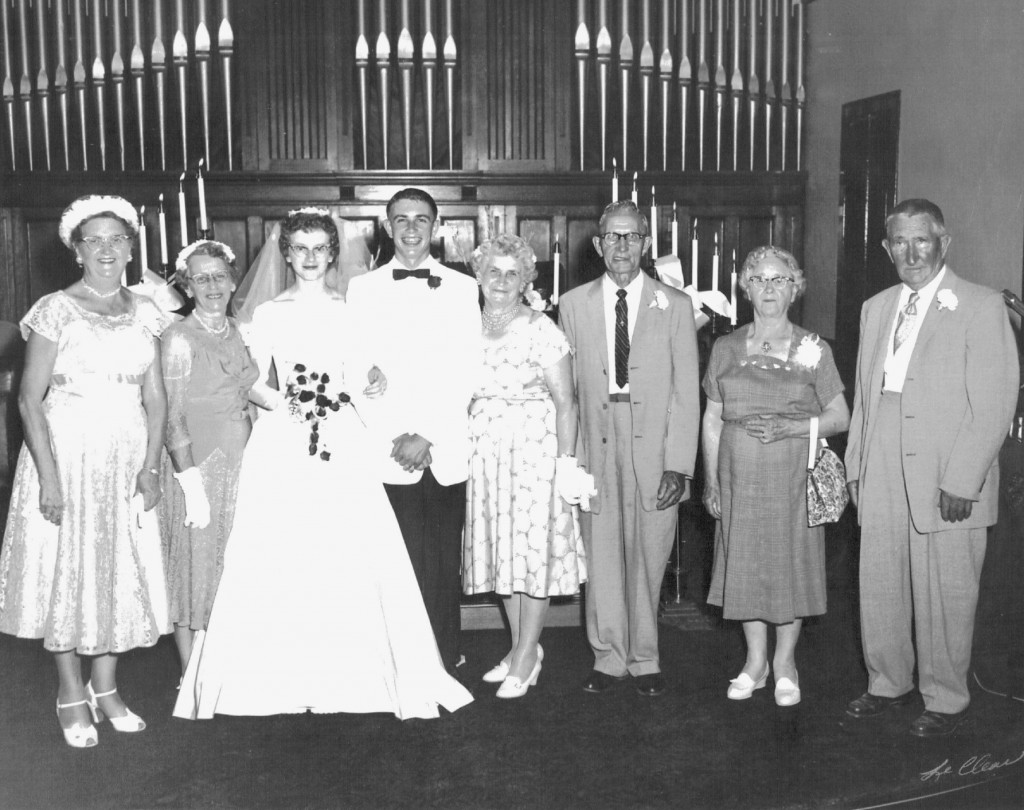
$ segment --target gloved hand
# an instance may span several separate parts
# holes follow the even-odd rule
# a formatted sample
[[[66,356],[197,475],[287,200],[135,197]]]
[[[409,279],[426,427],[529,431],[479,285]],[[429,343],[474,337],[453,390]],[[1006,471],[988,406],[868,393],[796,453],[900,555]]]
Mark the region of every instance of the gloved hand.
[[[579,505],[585,511],[589,511],[589,498],[596,493],[594,478],[580,467],[577,460],[573,457],[562,456],[556,459],[555,483],[556,491],[569,505]]]
[[[206,528],[209,524],[211,519],[209,502],[204,489],[201,473],[197,467],[194,466],[173,474],[183,493],[185,501],[186,515],[184,522],[185,526],[201,529]]]

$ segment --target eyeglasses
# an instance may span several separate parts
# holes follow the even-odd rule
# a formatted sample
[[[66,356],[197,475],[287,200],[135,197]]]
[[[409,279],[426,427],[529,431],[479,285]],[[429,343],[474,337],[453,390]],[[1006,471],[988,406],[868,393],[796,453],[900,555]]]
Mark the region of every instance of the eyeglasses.
[[[641,244],[644,238],[644,234],[636,232],[621,233],[611,232],[601,234],[601,238],[604,243],[609,246],[614,246],[623,238],[629,246],[635,246]]]
[[[305,260],[311,257],[318,259],[326,258],[330,255],[331,249],[329,244],[322,244],[310,248],[299,245],[290,245],[289,250],[298,258]]]
[[[221,285],[230,280],[230,272],[222,271],[211,274],[203,274],[194,276],[190,276],[189,280],[197,286],[202,288],[207,286],[211,283]]]
[[[78,243],[83,245],[91,252],[97,252],[104,248],[111,247],[118,249],[122,249],[131,245],[133,241],[133,237],[123,234],[106,237],[92,236],[82,237]]]
[[[794,278],[783,276],[765,277],[757,275],[749,276],[748,283],[762,290],[769,285],[776,290],[781,290],[788,284],[793,282]]]

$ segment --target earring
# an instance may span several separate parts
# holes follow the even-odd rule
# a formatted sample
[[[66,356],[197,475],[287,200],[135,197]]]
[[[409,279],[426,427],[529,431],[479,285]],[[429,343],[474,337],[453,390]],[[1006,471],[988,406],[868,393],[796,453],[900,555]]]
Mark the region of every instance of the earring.
[[[76,259],[76,263],[81,266],[84,263],[82,258],[81,257],[77,257]]]

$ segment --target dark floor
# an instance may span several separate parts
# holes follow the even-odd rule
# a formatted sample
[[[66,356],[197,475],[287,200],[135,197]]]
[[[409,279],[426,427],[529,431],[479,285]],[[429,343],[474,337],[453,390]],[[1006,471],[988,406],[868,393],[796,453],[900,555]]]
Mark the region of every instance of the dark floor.
[[[124,656],[118,673],[123,695],[150,725],[140,736],[123,735],[102,724],[98,748],[80,752],[64,746],[53,709],[57,677],[39,642],[0,637],[0,808],[566,808],[963,808],[1024,808],[1024,702],[975,689],[970,726],[952,738],[924,741],[907,734],[907,725],[922,708],[919,701],[897,714],[869,722],[846,720],[842,707],[866,687],[857,638],[853,533],[848,526],[831,532],[829,543],[829,614],[809,623],[797,651],[804,701],[790,710],[775,707],[770,686],[744,702],[727,701],[724,690],[743,663],[743,642],[738,627],[696,612],[692,603],[663,621],[660,647],[671,690],[659,699],[642,698],[626,685],[604,695],[587,695],[578,687],[593,661],[580,628],[548,628],[543,639],[547,653],[539,683],[523,700],[502,701],[478,677],[505,652],[503,631],[464,632],[465,672],[478,700],[469,707],[438,720],[403,722],[383,715],[310,715],[189,722],[170,718],[178,672],[172,640]],[[1001,688],[1005,645],[991,635],[980,678],[996,692]]]

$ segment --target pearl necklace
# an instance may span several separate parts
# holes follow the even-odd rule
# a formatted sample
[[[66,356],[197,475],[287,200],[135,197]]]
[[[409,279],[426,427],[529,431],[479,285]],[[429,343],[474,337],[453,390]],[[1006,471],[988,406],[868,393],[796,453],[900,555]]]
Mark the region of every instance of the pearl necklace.
[[[92,287],[82,279],[82,285],[88,292],[97,297],[103,299],[110,298],[118,294],[121,290],[120,285],[112,291],[106,293],[102,293]]]
[[[494,315],[488,312],[486,308],[481,313],[483,325],[486,330],[490,332],[499,332],[504,330],[515,318],[519,313],[522,304],[517,302],[512,308],[505,312]]]
[[[219,328],[214,328],[207,325],[203,319],[199,316],[198,312],[194,311],[193,314],[198,322],[206,332],[216,337],[225,338],[230,329],[230,323],[225,316],[224,324]]]

